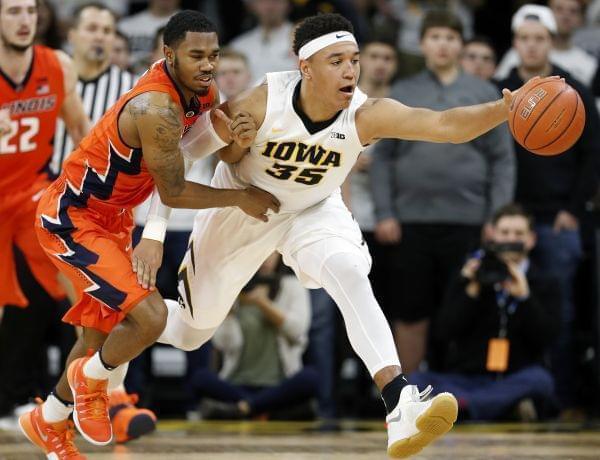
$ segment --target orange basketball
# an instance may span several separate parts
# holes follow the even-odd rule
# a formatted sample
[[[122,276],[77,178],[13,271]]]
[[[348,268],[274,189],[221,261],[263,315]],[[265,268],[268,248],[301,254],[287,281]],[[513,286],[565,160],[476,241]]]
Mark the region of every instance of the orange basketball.
[[[582,100],[577,92],[562,79],[545,78],[532,80],[525,84],[514,99],[509,111],[508,121],[512,134],[518,143],[533,153],[544,156],[550,156],[562,153],[571,147],[579,138],[582,133],[585,123],[585,110]]]

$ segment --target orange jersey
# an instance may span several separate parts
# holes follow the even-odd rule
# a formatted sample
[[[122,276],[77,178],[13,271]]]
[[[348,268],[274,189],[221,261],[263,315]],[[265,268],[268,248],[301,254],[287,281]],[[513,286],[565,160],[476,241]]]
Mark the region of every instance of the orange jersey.
[[[154,182],[142,158],[142,148],[131,148],[122,140],[118,130],[118,118],[127,102],[139,94],[152,91],[168,93],[182,108],[182,121],[187,131],[202,112],[211,108],[217,100],[218,91],[214,82],[207,94],[201,97],[195,97],[188,105],[169,74],[164,59],[154,64],[138,81],[134,87],[120,98],[105,114],[69,157],[63,166],[62,176],[68,181],[79,205],[93,206],[99,202],[121,208],[132,208],[143,202],[153,190]]]
[[[58,115],[64,99],[64,80],[62,68],[54,50],[37,44],[33,49],[33,57],[31,65],[23,83],[17,84],[0,71],[0,109],[10,109],[11,133],[0,138],[0,196],[12,195],[18,190],[29,189],[41,175],[45,175],[45,169],[51,158],[53,151],[53,139]]]

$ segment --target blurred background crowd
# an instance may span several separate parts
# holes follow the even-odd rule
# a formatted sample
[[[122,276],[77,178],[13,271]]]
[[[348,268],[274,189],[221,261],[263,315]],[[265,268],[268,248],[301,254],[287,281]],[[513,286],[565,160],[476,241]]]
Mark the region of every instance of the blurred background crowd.
[[[391,97],[409,105],[439,110],[496,100],[502,88],[516,89],[534,75],[561,75],[582,94],[588,122],[582,138],[565,154],[551,158],[536,157],[514,142],[505,125],[465,145],[385,140],[365,149],[342,191],[373,255],[372,284],[377,298],[392,327],[403,367],[410,381],[457,394],[463,420],[585,420],[600,415],[600,317],[599,313],[600,209],[597,178],[600,167],[600,128],[597,109],[600,96],[600,0],[551,0],[522,8],[526,1],[457,0],[107,0],[91,3],[74,0],[41,0],[37,42],[65,50],[73,57],[83,100],[93,122],[106,108],[94,103],[100,85],[110,85],[116,95],[124,93],[152,62],[162,57],[162,28],[172,14],[183,8],[200,10],[218,24],[222,52],[215,74],[222,102],[256,83],[267,72],[298,68],[290,46],[295,22],[318,12],[339,12],[352,22],[361,48],[360,88],[372,97]],[[232,311],[209,345],[188,353],[162,346],[153,346],[131,364],[125,387],[161,416],[197,418],[253,418],[290,419],[380,416],[383,410],[378,391],[348,343],[337,308],[323,290],[306,291],[274,254],[242,293]],[[59,320],[65,305],[48,308],[53,301],[35,281],[21,259],[19,276],[31,301],[29,309],[6,309],[0,325],[0,421],[8,424],[33,395],[45,394],[60,371],[61,354],[70,348],[74,332]],[[192,226],[194,211],[173,211],[157,285],[164,297],[176,298],[177,272]],[[59,124],[52,167],[56,174],[72,147]],[[210,179],[215,160],[196,162],[188,177],[206,184]],[[43,343],[17,345],[16,335],[40,334]],[[137,214],[137,239],[146,214],[143,205]]]

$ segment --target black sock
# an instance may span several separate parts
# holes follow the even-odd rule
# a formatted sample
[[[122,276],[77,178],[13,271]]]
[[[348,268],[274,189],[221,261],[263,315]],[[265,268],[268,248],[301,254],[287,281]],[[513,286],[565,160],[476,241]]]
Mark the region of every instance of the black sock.
[[[49,393],[52,395],[57,399],[64,405],[67,407],[71,407],[75,404],[72,401],[68,401],[64,399],[59,396],[56,390],[56,388],[55,388]]]
[[[106,370],[111,371],[113,371],[117,367],[119,366],[111,366],[111,365],[106,363],[103,358],[102,355],[102,347],[100,347],[99,351],[98,349],[99,358],[102,364],[105,368]]]
[[[409,384],[404,374],[399,374],[401,375],[396,376],[392,381],[385,385],[381,392],[384,403],[388,414],[395,408],[398,403],[402,389]]]

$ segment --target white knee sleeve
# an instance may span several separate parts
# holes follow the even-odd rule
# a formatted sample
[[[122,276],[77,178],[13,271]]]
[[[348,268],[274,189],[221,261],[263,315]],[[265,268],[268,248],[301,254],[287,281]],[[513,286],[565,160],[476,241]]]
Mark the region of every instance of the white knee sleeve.
[[[183,318],[181,314],[181,308],[177,301],[168,299],[164,299],[168,309],[168,316],[166,326],[164,330],[157,341],[164,344],[168,344],[185,351],[191,351],[198,348],[209,340],[214,334],[217,328],[201,329],[197,329],[190,326]]]
[[[296,255],[298,263],[302,270],[321,285],[335,301],[344,318],[349,340],[354,350],[365,364],[372,376],[385,367],[395,365],[400,365],[393,337],[388,323],[375,298],[368,278],[369,264],[361,254],[353,250],[331,254],[324,260],[318,244],[301,249]]]
[[[111,372],[108,379],[108,389],[109,391],[113,390],[117,388],[124,383],[129,364],[128,362],[120,365]]]

